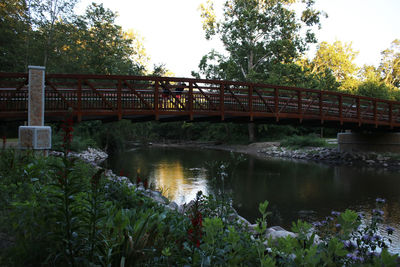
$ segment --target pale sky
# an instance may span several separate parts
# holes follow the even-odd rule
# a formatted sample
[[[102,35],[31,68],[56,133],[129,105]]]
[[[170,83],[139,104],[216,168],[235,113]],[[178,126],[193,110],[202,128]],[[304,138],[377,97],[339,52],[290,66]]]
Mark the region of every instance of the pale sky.
[[[198,70],[199,60],[213,48],[222,52],[222,45],[216,41],[207,41],[204,36],[198,6],[206,0],[91,0],[81,0],[76,9],[79,14],[83,13],[85,8],[92,2],[101,3],[106,7],[119,14],[116,23],[122,26],[123,30],[134,29],[144,38],[144,44],[147,54],[151,57],[150,70],[154,63],[162,63],[178,77],[189,77],[192,70]],[[331,43],[337,40],[344,42],[352,42],[353,49],[360,52],[355,62],[360,66],[364,64],[379,65],[381,51],[390,47],[390,43],[395,39],[400,39],[400,0],[316,0],[316,7],[326,12],[330,16],[322,21],[322,29],[317,34],[319,42],[326,41]],[[214,0],[216,9],[221,8],[224,0]],[[311,53],[316,50],[311,48]]]

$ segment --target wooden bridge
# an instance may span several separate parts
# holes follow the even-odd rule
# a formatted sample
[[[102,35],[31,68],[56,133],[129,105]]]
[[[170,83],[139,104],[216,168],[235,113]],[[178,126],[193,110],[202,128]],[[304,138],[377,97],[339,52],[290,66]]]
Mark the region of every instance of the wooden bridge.
[[[400,131],[400,102],[352,95],[335,92],[264,84],[228,81],[182,78],[138,76],[98,75],[48,74],[45,77],[45,122],[62,120],[71,111],[76,120],[119,120],[123,118],[135,121],[157,120],[218,121],[297,123],[350,129],[354,128],[389,131]],[[26,120],[28,109],[28,73],[0,73],[0,121]]]

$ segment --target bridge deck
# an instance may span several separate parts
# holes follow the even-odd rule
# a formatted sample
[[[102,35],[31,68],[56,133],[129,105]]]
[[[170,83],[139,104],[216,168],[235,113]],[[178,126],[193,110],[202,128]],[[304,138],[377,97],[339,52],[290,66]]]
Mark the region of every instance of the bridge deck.
[[[161,77],[135,76],[47,74],[46,78],[45,99],[45,120],[49,122],[63,119],[70,109],[77,120],[116,120],[124,118],[138,121],[143,120],[179,120],[199,121],[204,120],[223,121],[291,123],[301,123],[334,127],[386,130],[400,130],[400,102],[391,101],[326,91],[273,85],[215,80]],[[0,121],[26,120],[28,104],[27,74],[13,73],[0,73]]]

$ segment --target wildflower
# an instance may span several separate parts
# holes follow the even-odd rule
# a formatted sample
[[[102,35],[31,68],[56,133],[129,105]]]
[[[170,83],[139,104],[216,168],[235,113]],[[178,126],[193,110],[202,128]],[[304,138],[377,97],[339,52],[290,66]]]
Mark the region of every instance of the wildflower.
[[[332,211],[331,214],[333,216],[338,216],[336,217],[340,216],[341,213],[336,211]]]
[[[373,240],[377,240],[377,241],[381,240],[381,236],[376,234],[376,235],[373,236]]]
[[[188,229],[188,236],[190,241],[197,247],[201,246],[200,245],[200,241],[202,237],[202,215],[198,210],[195,214],[195,216],[190,216],[192,226]]]
[[[366,234],[362,236],[362,240],[366,242],[371,241],[371,236]]]
[[[343,243],[345,248],[350,249],[357,247],[355,246],[357,245],[353,242],[348,240],[347,241],[343,241],[345,242]]]
[[[359,258],[356,254],[352,253],[349,253],[345,256],[348,258],[354,261],[364,262],[363,261],[365,260],[360,256]]]
[[[389,235],[393,234],[394,230],[394,228],[390,226],[388,226],[386,227],[386,231]]]
[[[381,198],[377,198],[376,201],[378,203],[384,204],[385,203],[385,199]]]
[[[73,126],[73,120],[72,116],[68,116],[66,120],[63,120],[63,122],[61,125],[61,127],[64,133],[63,136],[63,143],[62,147],[64,148],[65,152],[65,157],[69,151],[69,147],[70,148],[73,136],[72,133],[74,131]]]
[[[329,223],[329,221],[333,221],[335,219],[333,217],[329,216],[327,217],[326,218],[326,219]]]
[[[321,222],[314,222],[311,224],[315,227],[321,227],[322,226]]]
[[[372,211],[374,215],[383,216],[384,214],[385,213],[381,210],[377,209],[373,209]]]
[[[340,225],[339,223],[334,226],[337,228],[341,228],[341,223]]]
[[[99,171],[95,173],[92,177],[90,181],[92,185],[96,187],[99,183],[100,177],[101,179],[101,175],[103,171],[104,170],[99,170]]]

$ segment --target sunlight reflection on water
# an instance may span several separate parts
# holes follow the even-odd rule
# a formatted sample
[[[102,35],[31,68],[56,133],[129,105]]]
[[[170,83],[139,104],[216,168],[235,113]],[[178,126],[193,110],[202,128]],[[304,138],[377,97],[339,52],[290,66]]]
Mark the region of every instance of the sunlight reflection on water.
[[[156,188],[160,188],[164,196],[174,201],[180,205],[195,198],[198,191],[202,191],[206,195],[208,195],[206,173],[204,169],[199,169],[193,173],[196,176],[188,176],[189,173],[195,169],[185,171],[180,161],[165,161],[165,160],[153,165],[154,171],[149,174],[150,182],[155,184]]]

